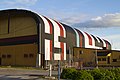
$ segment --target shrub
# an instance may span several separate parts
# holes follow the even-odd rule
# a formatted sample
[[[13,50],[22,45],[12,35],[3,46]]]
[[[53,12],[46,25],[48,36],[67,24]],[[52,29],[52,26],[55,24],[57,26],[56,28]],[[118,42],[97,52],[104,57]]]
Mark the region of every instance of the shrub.
[[[61,74],[61,78],[65,79],[80,80],[120,80],[120,68],[108,69],[101,69],[87,70],[77,70],[73,68],[66,68],[68,69],[63,69],[63,72]]]
[[[114,73],[110,70],[106,69],[102,69],[100,70],[103,75],[103,80],[115,80],[115,76]]]
[[[67,68],[69,69],[63,69],[63,72],[61,74],[61,78],[66,79],[79,80],[93,80],[93,76],[92,78],[91,74],[84,70],[80,70],[80,71],[73,69]]]
[[[93,76],[88,72],[86,70],[82,70],[77,72],[82,74],[77,76],[80,76],[76,79],[74,80],[94,80]]]
[[[66,68],[65,70],[64,68],[61,74],[61,78],[66,79],[71,79],[76,75],[73,75],[77,73],[76,72],[77,70],[73,68]]]
[[[113,68],[115,69],[111,69],[112,74],[113,73],[115,80],[120,80],[120,68]]]
[[[94,80],[103,80],[103,75],[105,75],[101,73],[100,69],[95,69],[90,71],[89,71],[94,78]]]

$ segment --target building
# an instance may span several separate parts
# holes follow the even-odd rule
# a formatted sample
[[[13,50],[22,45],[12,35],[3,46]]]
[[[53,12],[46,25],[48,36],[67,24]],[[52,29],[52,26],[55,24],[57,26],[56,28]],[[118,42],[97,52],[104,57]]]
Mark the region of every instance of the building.
[[[84,48],[74,47],[73,50],[74,51],[73,54],[73,63],[74,67],[78,68],[83,67],[95,67],[96,65],[96,57],[97,59],[96,55],[97,55],[96,49]]]
[[[27,10],[15,9],[12,9],[8,10],[1,10],[0,13],[0,65],[7,65],[30,66],[34,66],[45,67],[48,63],[49,65],[49,61],[60,60],[61,60],[65,63],[69,63],[70,61],[68,60],[71,60],[69,56],[73,54],[73,47],[89,48],[94,49],[100,49],[109,50],[111,49],[111,45],[107,40],[99,38],[99,37],[92,35],[80,30],[76,29],[64,24],[57,21],[38,14]]]
[[[120,65],[120,51],[114,50],[113,50],[110,56],[111,56],[111,65],[117,67],[119,67]]]
[[[72,65],[77,68],[80,68],[81,66],[84,67],[97,67],[95,66],[102,67],[120,67],[120,51],[116,50],[108,50],[94,49],[86,48],[74,47],[73,50],[73,64]]]

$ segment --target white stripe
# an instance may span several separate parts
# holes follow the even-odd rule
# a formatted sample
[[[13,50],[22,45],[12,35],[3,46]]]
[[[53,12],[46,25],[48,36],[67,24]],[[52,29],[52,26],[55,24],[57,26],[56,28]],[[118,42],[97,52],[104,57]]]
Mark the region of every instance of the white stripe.
[[[56,22],[49,18],[49,19],[52,23],[54,28],[54,47],[59,48],[60,48],[60,42],[58,41],[59,39],[58,38],[60,35],[60,28]]]
[[[66,60],[66,43],[64,43],[64,60]]]
[[[59,48],[60,48],[60,42],[58,40],[60,39],[58,39],[60,35],[60,28],[57,23],[53,20],[49,18],[49,19],[52,23],[54,28],[54,47]],[[61,53],[54,53],[54,60],[61,60]]]
[[[85,39],[84,43],[85,42],[84,44],[86,48],[86,43],[89,41],[86,41],[88,37],[87,36],[83,31],[79,30],[83,35]],[[78,29],[77,28],[77,30],[78,30]],[[80,38],[79,37],[79,39],[80,39]]]
[[[57,22],[62,26],[63,29],[64,35],[65,38],[66,36],[66,31],[64,27],[61,23]]]
[[[66,60],[66,43],[62,43],[64,44],[64,53],[63,60]],[[61,23],[58,22],[62,27],[64,33],[63,37],[64,36],[65,39],[66,37],[66,31],[64,27]],[[61,54],[62,54],[62,53],[61,52]]]
[[[84,36],[85,40],[85,48],[90,48],[89,45],[89,39],[86,33],[82,31],[81,31]]]
[[[50,40],[46,39],[45,40],[45,60],[50,60]]]
[[[73,28],[71,28],[75,31],[76,34],[76,38],[77,42],[76,40],[77,44],[76,43],[77,47],[80,47],[80,38],[78,32]]]
[[[104,40],[102,39],[101,39],[103,43],[103,47],[106,47],[106,44]]]
[[[100,39],[99,41],[98,37],[95,36],[98,42],[100,43]]]
[[[48,22],[43,16],[39,15],[42,19],[44,23],[45,27],[45,33],[49,33],[50,35],[50,27]]]

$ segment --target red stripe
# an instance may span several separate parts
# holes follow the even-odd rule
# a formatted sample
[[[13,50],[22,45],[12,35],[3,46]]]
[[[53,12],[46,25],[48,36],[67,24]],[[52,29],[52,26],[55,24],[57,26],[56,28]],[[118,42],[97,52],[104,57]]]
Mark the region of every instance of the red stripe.
[[[62,42],[60,42],[60,46],[62,50],[61,56],[61,60],[64,60],[64,43]],[[57,21],[55,21],[58,25],[60,28],[60,36],[64,37],[64,31],[61,25],[59,25],[61,24],[57,22]]]
[[[106,49],[108,49],[108,44],[106,40],[104,40],[106,44]]]
[[[87,35],[89,39],[89,45],[92,45],[92,39],[89,34],[85,32],[86,36]]]

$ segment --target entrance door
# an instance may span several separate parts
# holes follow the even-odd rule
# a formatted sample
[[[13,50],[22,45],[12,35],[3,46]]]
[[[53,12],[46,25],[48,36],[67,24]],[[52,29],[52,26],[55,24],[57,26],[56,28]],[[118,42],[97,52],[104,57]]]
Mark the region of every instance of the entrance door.
[[[110,64],[110,56],[108,56],[108,60],[107,63]]]
[[[0,66],[1,64],[1,57],[0,59]]]

